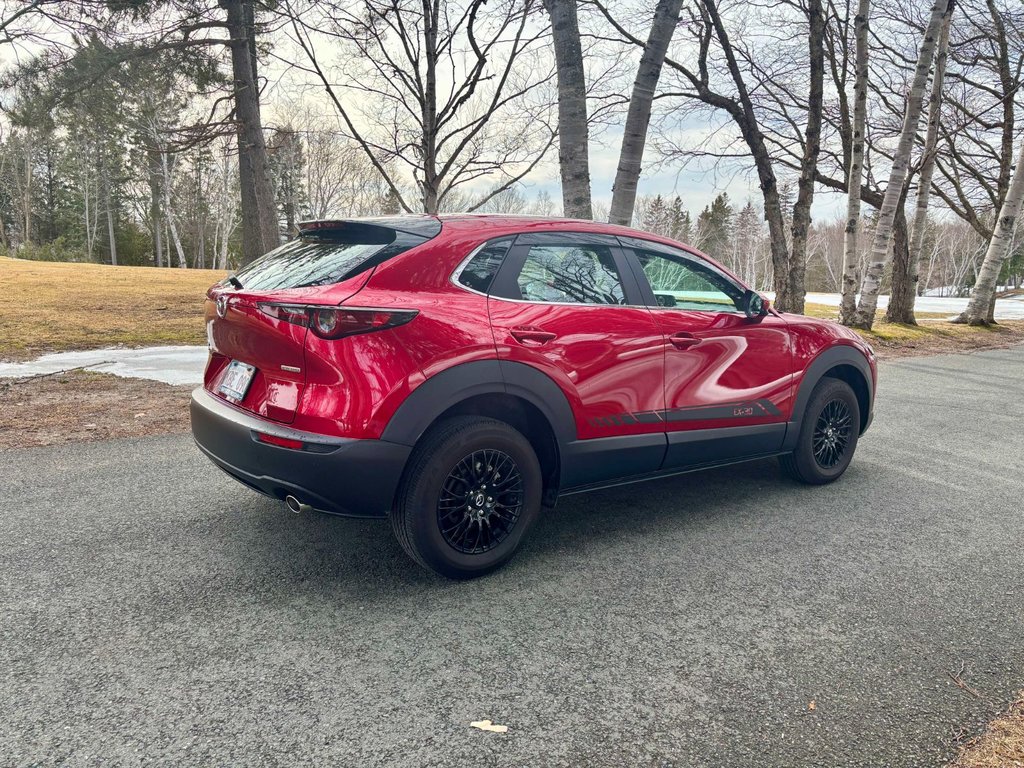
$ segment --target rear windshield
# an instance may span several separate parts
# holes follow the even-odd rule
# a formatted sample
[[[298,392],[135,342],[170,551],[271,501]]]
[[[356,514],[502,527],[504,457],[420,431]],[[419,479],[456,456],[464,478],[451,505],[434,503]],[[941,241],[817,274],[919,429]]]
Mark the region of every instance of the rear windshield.
[[[344,281],[427,241],[436,233],[415,233],[372,224],[348,222],[335,228],[323,228],[302,233],[300,237],[271,251],[236,273],[235,277],[245,290],[266,291],[333,284]]]

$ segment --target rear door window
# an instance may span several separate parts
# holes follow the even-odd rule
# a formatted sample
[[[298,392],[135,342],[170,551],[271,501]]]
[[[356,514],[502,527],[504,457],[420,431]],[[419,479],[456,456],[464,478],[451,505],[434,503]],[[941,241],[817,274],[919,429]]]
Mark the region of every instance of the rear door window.
[[[519,295],[506,296],[533,302],[554,303],[620,305],[625,303],[624,287],[610,247],[583,243],[559,245],[536,244],[530,246],[515,282],[515,288]]]

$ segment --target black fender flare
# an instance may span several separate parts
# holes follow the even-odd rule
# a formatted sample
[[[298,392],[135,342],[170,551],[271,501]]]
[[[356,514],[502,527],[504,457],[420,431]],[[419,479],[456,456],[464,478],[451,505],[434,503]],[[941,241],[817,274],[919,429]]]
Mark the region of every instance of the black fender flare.
[[[459,364],[432,376],[411,392],[390,419],[381,436],[383,440],[413,446],[436,419],[447,410],[461,402],[475,396],[487,394],[506,394],[520,398],[537,408],[550,425],[560,448],[577,437],[576,424],[570,404],[564,393],[553,380],[541,371],[526,364],[499,360],[486,360]]]
[[[865,355],[858,348],[848,345],[841,345],[826,349],[815,358],[805,370],[797,390],[784,444],[784,450],[791,450],[795,448],[803,417],[813,389],[829,370],[841,365],[851,365],[862,375],[868,394],[869,410],[872,406],[874,398],[874,386],[871,368]]]

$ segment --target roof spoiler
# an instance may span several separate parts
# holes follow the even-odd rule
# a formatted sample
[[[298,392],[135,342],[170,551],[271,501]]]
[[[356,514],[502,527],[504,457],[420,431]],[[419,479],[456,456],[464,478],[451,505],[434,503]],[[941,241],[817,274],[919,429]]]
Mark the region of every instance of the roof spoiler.
[[[300,237],[305,237],[336,241],[344,241],[355,237],[372,238],[369,242],[391,243],[395,238],[395,233],[400,232],[428,239],[435,237],[440,233],[442,226],[440,220],[432,216],[396,216],[394,217],[375,217],[344,219],[329,219],[304,221],[297,224]]]

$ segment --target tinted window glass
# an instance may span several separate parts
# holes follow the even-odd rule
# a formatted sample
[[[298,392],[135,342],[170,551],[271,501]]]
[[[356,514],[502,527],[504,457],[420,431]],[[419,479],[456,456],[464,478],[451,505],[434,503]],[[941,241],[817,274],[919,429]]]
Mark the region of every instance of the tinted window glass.
[[[493,241],[486,244],[466,265],[458,276],[458,282],[467,287],[485,294],[490,290],[491,284],[507,253],[512,241],[511,239]]]
[[[245,289],[260,291],[331,284],[343,281],[426,241],[431,238],[377,226],[354,224],[341,229],[330,229],[310,232],[271,251],[238,272],[236,276]]]
[[[731,312],[738,311],[743,294],[743,290],[712,269],[692,259],[651,251],[636,251],[637,256],[654,293],[659,305],[699,311]]]
[[[523,300],[555,303],[624,304],[624,293],[621,281],[609,248],[597,245],[581,245],[547,246],[533,245],[530,249],[517,281]]]

